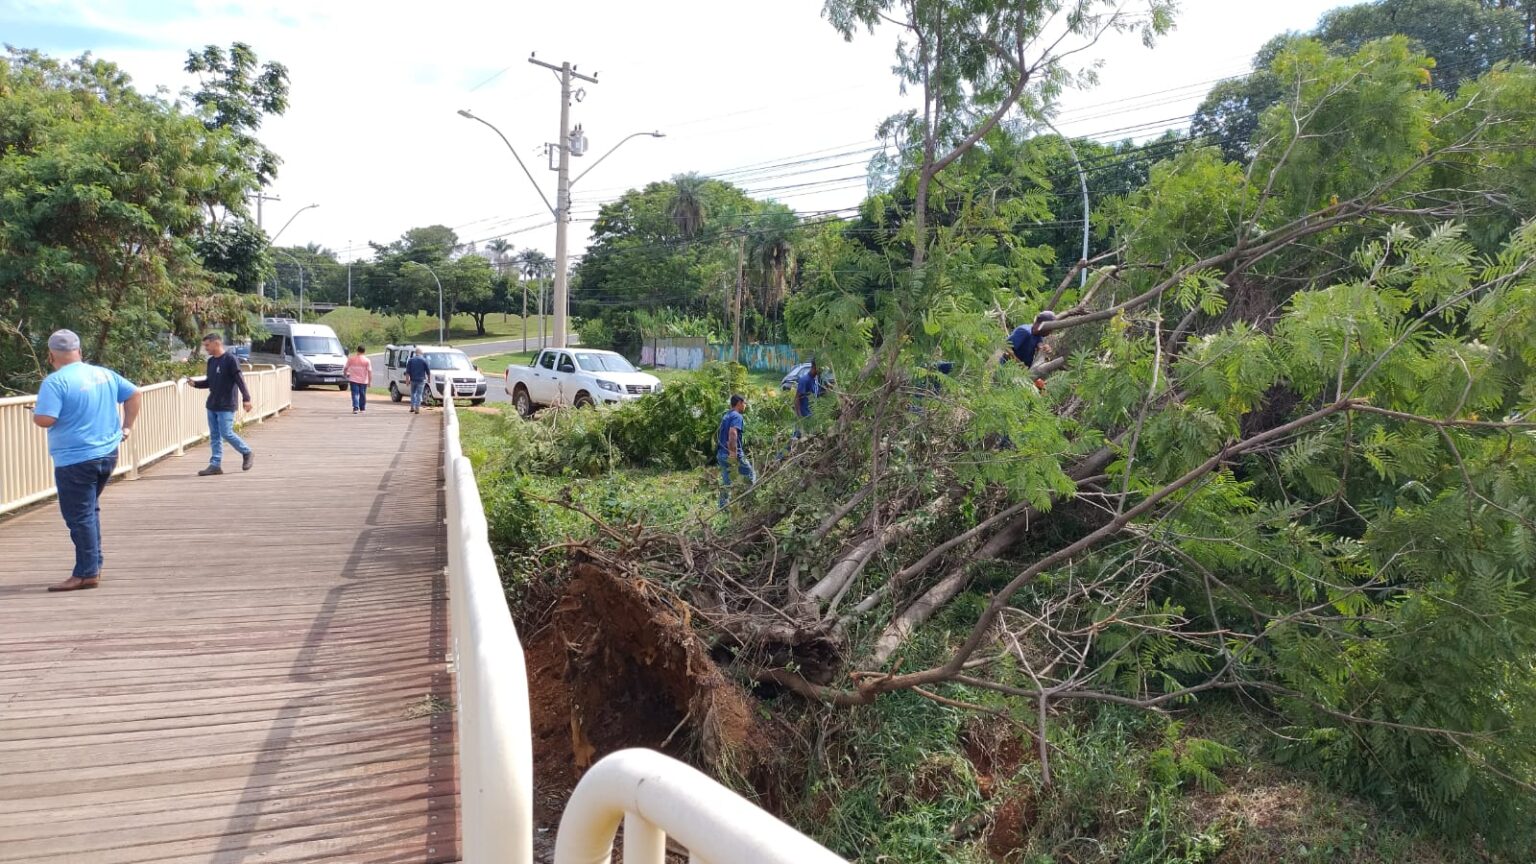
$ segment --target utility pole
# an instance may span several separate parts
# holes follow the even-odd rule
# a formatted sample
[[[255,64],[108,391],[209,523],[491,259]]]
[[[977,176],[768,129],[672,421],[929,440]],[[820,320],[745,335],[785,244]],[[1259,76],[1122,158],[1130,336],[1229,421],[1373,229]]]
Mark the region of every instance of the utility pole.
[[[263,191],[259,190],[252,196],[256,202],[256,211],[258,227],[260,231],[263,227],[263,205],[264,200],[281,201],[280,197],[276,196],[267,196]],[[264,303],[264,290],[265,280],[258,284],[258,297],[259,303]]]
[[[555,146],[558,150],[558,178],[556,208],[556,243],[553,305],[555,318],[552,337],[556,347],[567,347],[568,278],[567,233],[570,218],[570,159],[573,141],[570,125],[570,107],[573,96],[572,78],[596,84],[599,79],[578,73],[569,61],[556,65],[530,57],[529,63],[550,69],[558,74],[561,86],[560,113],[560,133]],[[585,150],[584,136],[580,140],[578,155]]]
[[[349,260],[347,264],[347,303],[348,307],[352,307],[352,274],[351,249],[351,242],[349,239],[347,252],[349,256]]]

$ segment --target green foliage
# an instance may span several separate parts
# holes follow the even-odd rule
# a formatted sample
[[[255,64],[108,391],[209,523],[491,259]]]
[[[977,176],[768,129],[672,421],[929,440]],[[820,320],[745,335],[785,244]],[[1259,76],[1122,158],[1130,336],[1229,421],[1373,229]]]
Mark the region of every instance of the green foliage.
[[[35,360],[49,331],[67,326],[81,334],[87,358],[142,380],[169,356],[158,336],[171,331],[191,342],[200,325],[194,316],[214,289],[215,277],[202,265],[195,243],[204,230],[206,214],[216,207],[242,214],[245,194],[256,182],[225,131],[211,130],[164,99],[140,94],[117,66],[87,57],[65,62],[13,48],[0,58],[0,283],[8,287],[0,296],[0,387],[30,389],[42,372]],[[218,306],[243,318],[245,310]]]
[[[274,270],[266,236],[258,228],[242,220],[232,220],[225,223],[213,226],[196,238],[195,247],[206,270],[223,276],[225,286],[243,294],[257,294],[264,281],[272,277]]]
[[[1466,0],[1376,0],[1330,10],[1308,36],[1322,44],[1331,53],[1343,56],[1359,51],[1368,42],[1399,34],[1409,38],[1416,49],[1434,59],[1437,68],[1431,83],[1446,93],[1454,93],[1462,83],[1478,78],[1501,63],[1530,56],[1529,10],[1517,12],[1513,3]],[[1294,95],[1294,90],[1275,68],[1275,61],[1289,43],[1300,37],[1287,33],[1268,42],[1254,57],[1251,74],[1218,83],[1201,104],[1192,123],[1192,134],[1219,148],[1233,161],[1248,161],[1258,148],[1260,140],[1256,138],[1261,116],[1272,106]]]
[[[183,94],[201,111],[208,129],[227,133],[249,171],[255,176],[258,186],[267,186],[274,178],[282,160],[254,137],[265,115],[281,116],[288,107],[288,71],[282,63],[270,62],[259,66],[259,59],[251,47],[243,42],[234,42],[227,51],[216,45],[208,45],[201,51],[189,51],[185,71],[199,76],[200,88]]]
[[[737,364],[708,364],[701,371],[671,379],[660,393],[604,412],[563,412],[553,422],[560,424],[562,446],[561,463],[573,473],[591,476],[618,466],[663,468],[681,470],[713,464],[715,447],[712,441],[731,394],[745,390],[746,370]],[[749,446],[761,438],[755,429],[748,434]]]

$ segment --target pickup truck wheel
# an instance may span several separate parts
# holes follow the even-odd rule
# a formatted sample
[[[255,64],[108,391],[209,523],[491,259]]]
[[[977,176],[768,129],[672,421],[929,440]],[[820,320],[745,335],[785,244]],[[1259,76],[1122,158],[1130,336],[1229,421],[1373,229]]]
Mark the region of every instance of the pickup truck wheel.
[[[515,391],[513,399],[514,406],[518,414],[525,419],[531,418],[534,412],[534,407],[527,391],[522,385],[518,385]]]
[[[583,391],[577,394],[574,400],[574,406],[578,408],[588,408],[594,406],[594,402],[591,396],[587,392]]]
[[[395,403],[398,403],[402,401],[403,397],[395,383],[391,382],[389,386],[389,393],[391,401]]]

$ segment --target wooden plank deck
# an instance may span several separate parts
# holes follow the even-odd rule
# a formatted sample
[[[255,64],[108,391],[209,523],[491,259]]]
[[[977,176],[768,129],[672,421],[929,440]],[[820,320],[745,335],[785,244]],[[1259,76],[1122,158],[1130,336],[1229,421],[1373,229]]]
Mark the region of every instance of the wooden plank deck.
[[[100,589],[49,595],[43,588],[69,575],[73,554],[63,523],[51,502],[0,524],[0,862],[119,864],[135,862],[448,862],[459,858],[450,677],[443,662],[447,635],[439,414],[413,415],[381,399],[364,416],[352,416],[345,392],[296,392],[292,411],[245,431],[258,457],[254,468],[212,477],[194,476],[207,460],[206,444],[109,487],[103,498],[105,569]]]

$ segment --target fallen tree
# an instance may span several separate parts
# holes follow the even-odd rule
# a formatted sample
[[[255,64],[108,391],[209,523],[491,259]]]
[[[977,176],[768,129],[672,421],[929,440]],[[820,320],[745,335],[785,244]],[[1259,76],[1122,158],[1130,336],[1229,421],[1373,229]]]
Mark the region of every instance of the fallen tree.
[[[1383,40],[1342,58],[1302,42],[1274,62],[1293,95],[1267,112],[1247,167],[1195,146],[1154,168],[1148,184],[1115,205],[1114,247],[1048,285],[1019,234],[1032,215],[1012,207],[983,156],[996,119],[1018,105],[1038,64],[1022,61],[995,21],[961,23],[949,3],[904,5],[915,43],[906,75],[925,88],[925,115],[912,118],[906,179],[824,246],[814,285],[790,304],[794,334],[850,376],[801,442],[743,498],[728,528],[681,533],[612,525],[586,552],[613,572],[663,583],[695,613],[688,619],[731,665],[764,688],[838,706],[864,705],[898,690],[973,708],[979,694],[1002,694],[1027,706],[1049,779],[1048,722],[1062,704],[1094,701],[1162,711],[1217,693],[1238,693],[1285,729],[1289,755],[1345,785],[1421,810],[1450,834],[1478,834],[1517,849],[1536,821],[1536,604],[1526,580],[1536,557],[1536,223],[1522,222],[1536,181],[1517,154],[1536,144],[1536,71],[1505,68],[1444,99],[1425,86],[1431,63],[1401,40]],[[996,362],[1005,322],[1050,304],[1073,310],[1043,327],[1061,355],[1031,371]],[[945,54],[963,44],[988,59],[989,111],[962,110]],[[888,14],[893,4],[831,4],[855,17]],[[923,372],[938,357],[955,364],[952,377]]]

